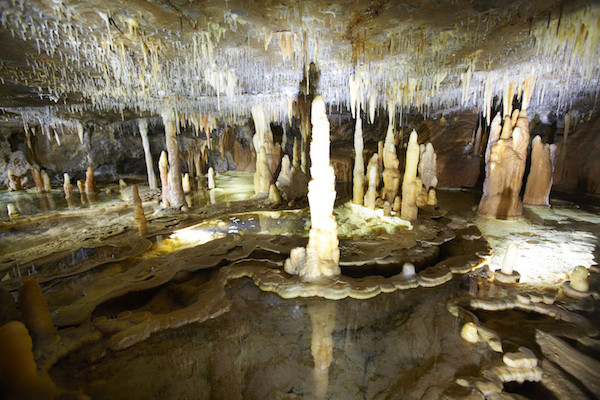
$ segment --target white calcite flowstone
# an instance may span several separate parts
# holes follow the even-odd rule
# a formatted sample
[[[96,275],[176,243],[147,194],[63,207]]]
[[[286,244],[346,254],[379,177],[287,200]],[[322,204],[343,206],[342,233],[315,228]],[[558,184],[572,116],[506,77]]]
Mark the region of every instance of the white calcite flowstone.
[[[305,280],[316,280],[322,277],[328,277],[340,275],[339,260],[340,254],[337,235],[337,223],[333,214],[334,201],[336,196],[335,187],[335,177],[333,168],[330,164],[330,153],[329,122],[326,115],[324,100],[320,95],[313,100],[311,117],[313,129],[310,150],[312,179],[309,183],[309,191],[308,195],[311,217],[311,228],[309,234],[309,240],[306,248],[296,248],[291,251],[290,257],[285,263],[285,269],[288,273],[298,275]]]

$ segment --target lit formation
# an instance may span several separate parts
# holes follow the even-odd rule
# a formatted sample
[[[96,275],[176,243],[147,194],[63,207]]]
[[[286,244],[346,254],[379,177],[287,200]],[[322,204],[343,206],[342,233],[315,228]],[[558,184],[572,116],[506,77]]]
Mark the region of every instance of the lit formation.
[[[600,398],[598,255],[600,244],[600,139],[600,4],[583,0],[511,1],[270,1],[263,0],[165,1],[13,0],[0,3],[0,399],[198,398],[435,399]]]

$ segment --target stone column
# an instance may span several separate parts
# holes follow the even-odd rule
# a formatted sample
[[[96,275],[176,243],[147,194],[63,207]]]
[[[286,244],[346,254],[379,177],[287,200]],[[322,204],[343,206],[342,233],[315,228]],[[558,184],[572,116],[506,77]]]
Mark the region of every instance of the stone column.
[[[148,182],[150,188],[157,188],[157,181],[153,167],[152,156],[150,150],[150,146],[148,138],[148,125],[146,119],[139,119],[139,130],[142,142],[147,170]]]
[[[363,155],[363,151],[364,147],[362,131],[362,123],[359,115],[356,120],[355,134],[354,137],[355,159],[353,174],[353,203],[359,205],[363,205],[365,178],[365,171]]]
[[[337,223],[333,214],[333,209],[336,195],[335,188],[335,177],[333,168],[330,164],[330,152],[329,123],[326,116],[324,99],[320,96],[316,96],[312,104],[311,120],[312,124],[312,139],[310,149],[311,167],[310,171],[312,178],[309,184],[309,191],[308,195],[311,218],[311,226],[307,248],[295,248],[291,250],[290,259],[286,260],[285,267],[286,272],[298,275],[304,279],[310,281],[318,280],[323,277],[338,276],[341,272],[339,266],[339,251],[337,233]]]
[[[181,166],[177,136],[177,124],[175,112],[172,110],[165,110],[162,114],[163,122],[165,127],[166,147],[168,155],[169,167],[169,201],[172,206],[178,208],[183,206],[187,207],[185,200],[182,184]]]

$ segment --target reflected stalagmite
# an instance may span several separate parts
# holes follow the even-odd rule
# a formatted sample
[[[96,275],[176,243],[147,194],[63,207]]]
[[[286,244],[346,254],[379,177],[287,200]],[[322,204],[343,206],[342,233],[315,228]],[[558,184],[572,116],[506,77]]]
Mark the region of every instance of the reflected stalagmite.
[[[416,220],[418,213],[418,208],[416,203],[418,188],[416,180],[420,149],[417,141],[418,137],[416,131],[413,130],[410,135],[406,153],[406,163],[402,186],[401,213],[401,218],[407,220]]]
[[[333,360],[333,351],[334,343],[332,334],[336,323],[337,304],[333,301],[319,301],[321,302],[309,305],[308,310],[310,315],[312,326],[311,351],[314,361],[315,397],[318,399],[324,399],[328,390],[329,380],[329,368]]]
[[[312,179],[309,183],[309,190],[308,195],[311,217],[311,226],[307,248],[294,248],[285,263],[285,269],[288,273],[298,275],[306,280],[317,280],[322,277],[328,277],[340,275],[339,260],[340,252],[338,247],[337,228],[337,223],[333,213],[333,208],[336,196],[334,171],[329,158],[330,151],[329,124],[325,110],[325,104],[322,96],[318,96],[313,100],[311,113],[312,129],[312,139],[310,149],[311,167],[310,171]]]
[[[533,205],[550,206],[549,198],[552,185],[553,173],[554,169],[553,167],[556,149],[556,145],[552,144],[543,144],[540,136],[536,136],[532,141],[531,166],[526,185],[523,202],[527,204]]]

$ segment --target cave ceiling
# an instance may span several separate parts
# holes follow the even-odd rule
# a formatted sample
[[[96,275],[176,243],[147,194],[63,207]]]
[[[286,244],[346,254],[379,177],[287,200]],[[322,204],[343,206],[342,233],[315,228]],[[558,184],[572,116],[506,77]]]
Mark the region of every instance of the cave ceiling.
[[[184,119],[207,114],[229,123],[247,119],[254,104],[262,104],[275,122],[288,120],[299,92],[305,93],[316,74],[309,75],[309,82],[303,79],[312,62],[319,71],[315,91],[324,96],[331,109],[361,109],[365,116],[384,110],[419,112],[426,115],[464,110],[489,114],[495,97],[501,98],[512,86],[519,96],[527,79],[536,79],[529,108],[534,113],[560,115],[571,109],[583,113],[595,108],[600,74],[600,3],[592,1],[426,0],[404,1],[382,0],[295,1],[235,0],[110,0],[101,2],[85,0],[0,1],[0,104],[4,118],[73,118],[79,116],[112,115],[116,119],[159,115],[163,109],[176,109]]]

